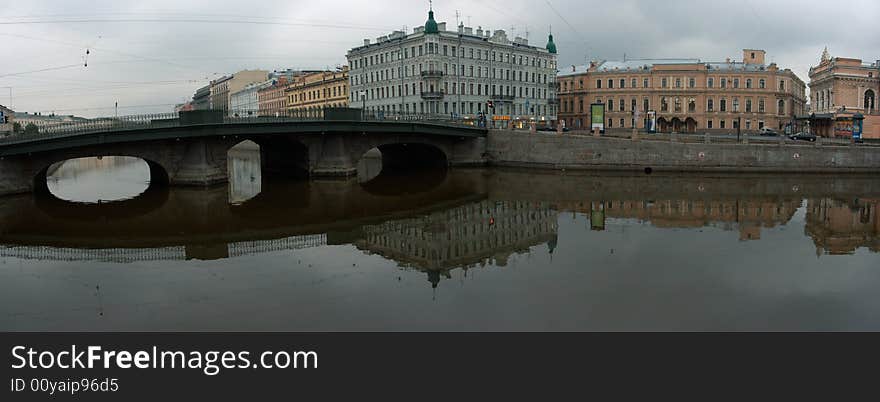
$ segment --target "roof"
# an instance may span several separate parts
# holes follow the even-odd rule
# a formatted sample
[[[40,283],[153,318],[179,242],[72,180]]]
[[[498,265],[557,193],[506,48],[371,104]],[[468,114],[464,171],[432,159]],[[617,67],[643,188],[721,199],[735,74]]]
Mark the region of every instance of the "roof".
[[[601,61],[596,68],[596,72],[625,71],[646,71],[658,65],[703,65],[707,66],[709,70],[722,71],[744,71],[749,72],[766,71],[769,66],[762,64],[747,64],[740,62],[704,62],[698,59],[633,59],[635,60],[615,61]],[[567,76],[581,74],[588,71],[589,67],[585,65],[575,66],[574,71],[569,70],[561,71],[558,76]]]

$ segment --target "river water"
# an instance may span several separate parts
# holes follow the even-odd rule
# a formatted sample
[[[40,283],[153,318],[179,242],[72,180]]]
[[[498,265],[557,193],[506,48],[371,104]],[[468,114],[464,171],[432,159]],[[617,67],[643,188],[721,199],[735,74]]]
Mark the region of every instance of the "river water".
[[[486,169],[457,169],[397,175],[379,174],[382,159],[369,160],[357,179],[309,181],[260,177],[259,150],[246,148],[230,153],[230,185],[207,189],[150,187],[148,166],[141,160],[110,157],[69,161],[53,168],[47,183],[51,193],[0,198],[0,330],[103,331],[225,330],[234,331],[733,330],[880,330],[880,219],[880,182],[870,177],[719,175],[633,175]]]

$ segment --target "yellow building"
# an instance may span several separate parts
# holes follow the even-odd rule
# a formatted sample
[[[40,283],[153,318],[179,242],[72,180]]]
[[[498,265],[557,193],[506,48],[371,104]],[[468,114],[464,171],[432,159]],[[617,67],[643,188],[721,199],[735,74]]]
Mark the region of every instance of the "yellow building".
[[[301,113],[311,116],[322,116],[323,109],[334,107],[349,107],[349,70],[347,66],[334,71],[317,72],[297,77],[295,81],[286,88],[288,111],[294,113]]]

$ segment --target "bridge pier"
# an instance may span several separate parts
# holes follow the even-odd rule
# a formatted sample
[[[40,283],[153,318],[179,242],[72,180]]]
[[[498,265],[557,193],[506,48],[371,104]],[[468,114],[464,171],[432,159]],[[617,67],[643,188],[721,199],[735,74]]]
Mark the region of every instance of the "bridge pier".
[[[226,153],[229,147],[229,143],[217,141],[196,140],[190,141],[183,145],[183,156],[176,163],[176,167],[168,171],[170,167],[162,169],[153,163],[150,164],[151,176],[155,178],[154,171],[167,170],[166,180],[159,179],[171,185],[188,186],[208,186],[228,182],[227,159]]]
[[[350,140],[338,135],[333,135],[329,136],[323,135],[320,139],[309,141],[308,145],[309,151],[309,175],[315,177],[349,177],[357,175],[357,157],[353,157],[352,154],[357,147],[353,147]]]
[[[26,162],[19,157],[11,157],[7,158],[0,158],[0,195],[6,195],[28,193],[33,191],[34,182],[33,177],[30,173],[30,164]]]

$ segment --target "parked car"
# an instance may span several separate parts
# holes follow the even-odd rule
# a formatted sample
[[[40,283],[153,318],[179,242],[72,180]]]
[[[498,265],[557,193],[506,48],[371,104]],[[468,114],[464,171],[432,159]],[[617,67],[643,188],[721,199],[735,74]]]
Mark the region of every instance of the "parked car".
[[[800,141],[804,141],[815,142],[817,138],[814,134],[805,132],[801,132],[794,134],[789,137],[791,140]]]
[[[760,135],[763,136],[778,136],[778,132],[777,131],[773,129],[768,127],[765,127],[760,130]]]

